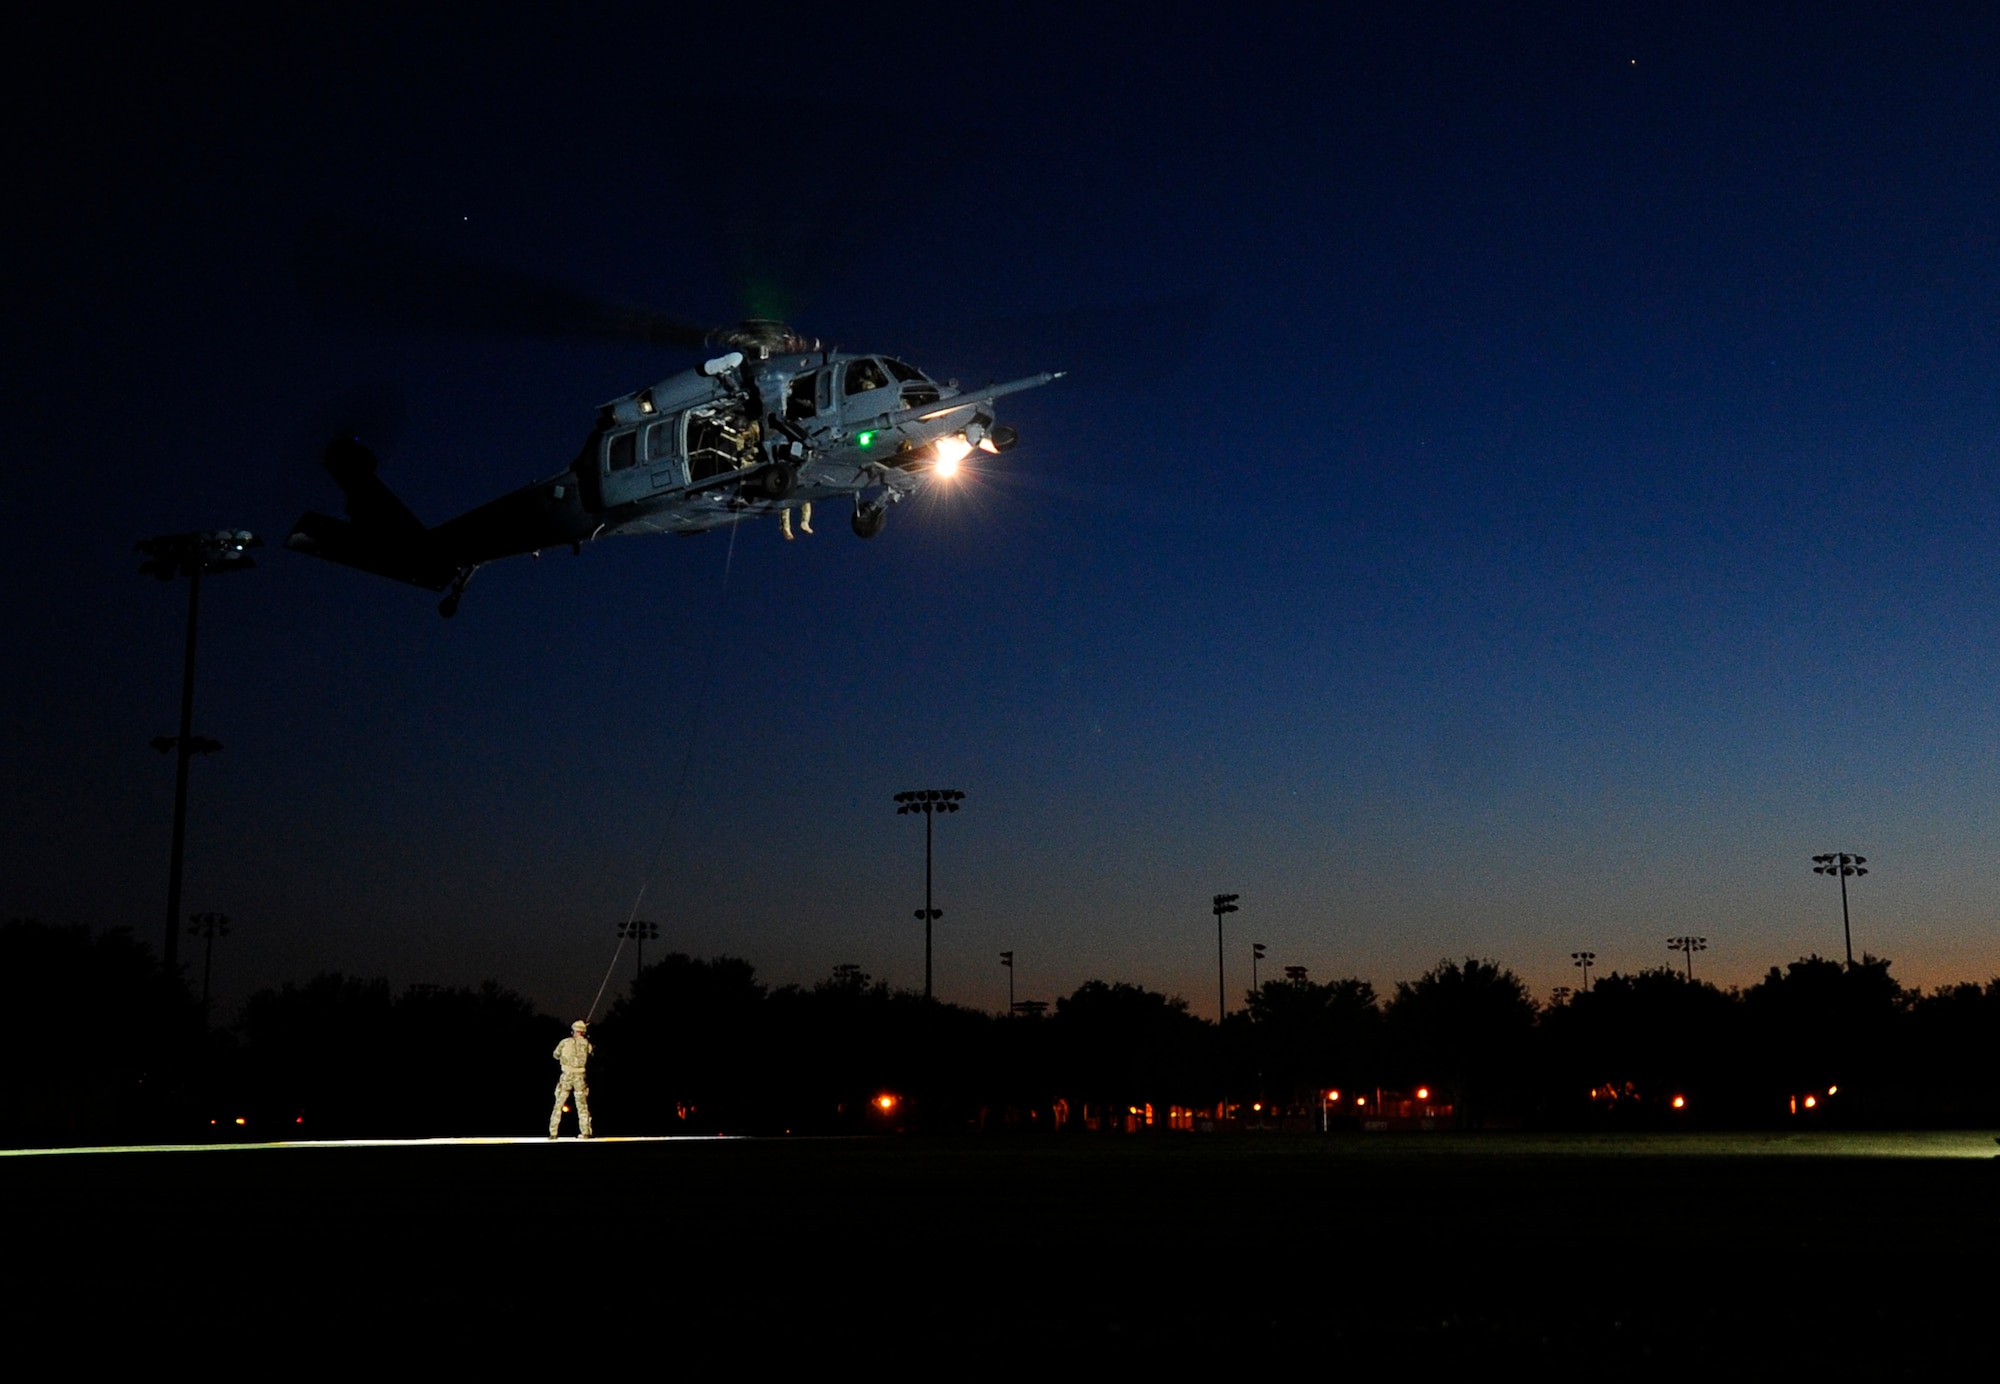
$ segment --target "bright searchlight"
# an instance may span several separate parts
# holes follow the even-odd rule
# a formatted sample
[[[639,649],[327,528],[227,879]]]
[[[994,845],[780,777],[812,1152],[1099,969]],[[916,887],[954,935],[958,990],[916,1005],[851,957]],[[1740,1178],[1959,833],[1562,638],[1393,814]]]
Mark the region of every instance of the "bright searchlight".
[[[952,436],[939,439],[935,444],[937,459],[934,469],[936,474],[942,478],[949,478],[957,472],[960,462],[972,451],[972,446],[961,436]]]

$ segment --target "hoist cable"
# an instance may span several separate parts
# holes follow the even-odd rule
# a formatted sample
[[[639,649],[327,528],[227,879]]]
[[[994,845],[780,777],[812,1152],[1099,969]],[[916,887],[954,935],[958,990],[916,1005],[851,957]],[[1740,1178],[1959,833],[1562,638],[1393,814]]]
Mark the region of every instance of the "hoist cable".
[[[733,567],[733,553],[737,534],[742,526],[740,522],[731,526],[722,582],[716,598],[698,683],[699,689],[689,734],[675,789],[652,855],[624,925],[620,930],[619,941],[585,1019],[586,1023],[591,1022],[611,977],[615,972],[639,909],[657,872],[664,849],[677,821],[689,779],[693,758],[699,742],[712,679],[715,649],[718,642],[723,610]]]

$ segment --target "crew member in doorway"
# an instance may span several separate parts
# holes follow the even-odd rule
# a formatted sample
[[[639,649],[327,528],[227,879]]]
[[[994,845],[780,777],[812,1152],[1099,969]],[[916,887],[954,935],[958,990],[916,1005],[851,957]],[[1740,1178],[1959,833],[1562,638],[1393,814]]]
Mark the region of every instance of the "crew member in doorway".
[[[553,1054],[561,1069],[549,1125],[549,1139],[557,1140],[566,1098],[574,1098],[581,1138],[588,1141],[592,1136],[591,1118],[588,1106],[587,1063],[594,1049],[586,1036],[588,1025],[580,1020],[573,1023],[571,1035],[558,1044]]]

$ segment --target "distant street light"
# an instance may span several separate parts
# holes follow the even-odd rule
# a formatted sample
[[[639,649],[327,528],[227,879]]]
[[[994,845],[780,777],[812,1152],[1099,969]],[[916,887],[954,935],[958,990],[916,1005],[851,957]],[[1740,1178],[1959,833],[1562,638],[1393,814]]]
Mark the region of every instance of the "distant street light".
[[[1219,1004],[1218,1024],[1226,1017],[1226,984],[1224,978],[1223,933],[1222,919],[1225,915],[1239,911],[1237,901],[1241,896],[1237,894],[1218,894],[1212,897],[1212,911],[1216,918],[1218,942],[1218,982]]]
[[[1839,877],[1840,881],[1847,969],[1852,969],[1853,959],[1846,879],[1850,876],[1866,875],[1868,871],[1863,866],[1866,857],[1845,852],[1814,855],[1814,872]]]
[[[1589,970],[1596,960],[1596,952],[1585,950],[1571,953],[1573,964],[1583,970],[1583,982],[1582,989],[1586,994],[1589,990]]]
[[[1252,948],[1253,981],[1252,992],[1259,991],[1258,964],[1266,955],[1266,944],[1253,941]]]
[[[1707,950],[1707,941],[1706,937],[1690,936],[1683,936],[1668,939],[1667,946],[1671,950],[1683,952],[1687,962],[1687,980],[1692,981],[1692,969],[1691,962],[1693,952]]]
[[[917,790],[898,793],[894,797],[899,815],[922,813],[925,819],[926,868],[925,873],[925,907],[915,915],[925,922],[925,1000],[932,999],[932,923],[943,914],[932,906],[932,821],[935,814],[957,812],[965,794],[955,789],[941,790]]]
[[[1012,1012],[1032,1018],[1038,1018],[1046,1012],[1049,1007],[1048,1002],[1037,1000],[1024,1000],[1012,1003],[1010,1007]]]
[[[1559,1007],[1568,1003],[1573,993],[1570,987],[1560,985],[1553,988],[1551,993],[1552,1005]]]
[[[1302,986],[1307,983],[1309,968],[1302,965],[1289,965],[1283,968],[1287,982],[1296,986]]]
[[[225,915],[213,912],[191,915],[188,934],[202,937],[205,943],[202,997],[201,1002],[204,1019],[208,1013],[213,940],[218,936],[230,935],[229,918]]]
[[[630,940],[636,943],[635,985],[638,977],[643,971],[643,948],[645,941],[658,939],[659,931],[655,923],[643,920],[632,920],[619,925],[617,934],[621,941]]]
[[[1014,990],[1014,953],[1011,949],[999,953],[1001,965],[1006,968],[1009,994],[1008,1011],[1011,1015],[1015,1011]]]
[[[177,749],[177,769],[163,964],[169,978],[178,978],[178,939],[183,876],[188,770],[191,754],[220,751],[220,743],[192,733],[194,675],[201,576],[248,569],[255,565],[246,550],[263,544],[247,530],[224,531],[167,535],[137,542],[134,550],[148,557],[138,570],[167,583],[182,575],[190,580],[179,733],[176,737],[157,737],[152,743],[157,750]]]

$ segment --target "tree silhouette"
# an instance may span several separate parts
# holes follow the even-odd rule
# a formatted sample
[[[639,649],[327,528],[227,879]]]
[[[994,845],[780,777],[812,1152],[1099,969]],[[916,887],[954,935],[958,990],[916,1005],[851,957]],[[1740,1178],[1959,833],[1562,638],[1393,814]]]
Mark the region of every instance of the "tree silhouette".
[[[416,984],[395,995],[387,980],[323,973],[306,982],[259,991],[246,1000],[236,1027],[242,1038],[248,1133],[302,1137],[469,1134],[535,1129],[553,1074],[547,1056],[565,1026],[538,1013],[529,1001],[489,980],[476,990]]]
[[[1467,957],[1462,965],[1445,959],[1415,981],[1399,982],[1385,1012],[1391,1046],[1393,1078],[1404,1085],[1422,1082],[1450,1093],[1460,1127],[1473,1128],[1504,1108],[1511,1113],[1526,1109],[1528,1086],[1526,1066],[1538,1011],[1519,978],[1491,961]]]
[[[1821,1091],[1832,1084],[1843,1087],[1842,1099],[1822,1112],[1827,1119],[1859,1118],[1891,1111],[1900,1101],[1895,1076],[1898,1032],[1916,997],[1890,978],[1890,962],[1865,953],[1851,968],[1813,954],[1768,972],[1765,979],[1744,994],[1746,1015],[1755,1050],[1761,1058],[1758,1076],[1774,1100],[1790,1093]]]
[[[18,1065],[42,1053],[60,1054],[47,1085],[29,1085],[17,1099],[0,1104],[0,1137],[14,1144],[66,1143],[142,1137],[185,1126],[200,1098],[197,1087],[205,1045],[201,1008],[178,977],[169,977],[151,952],[124,927],[94,934],[81,924],[49,925],[30,919],[11,919],[0,925],[0,1025]]]
[[[1249,1055],[1262,1079],[1267,1100],[1297,1108],[1311,1108],[1317,1104],[1317,1092],[1324,1087],[1356,1087],[1374,1084],[1381,1041],[1382,1014],[1371,984],[1352,977],[1324,984],[1303,980],[1269,981],[1246,996],[1246,1011],[1250,1020]]]
[[[1056,1002],[1054,1016],[1048,1021],[1057,1065],[1052,1075],[1066,1098],[1112,1111],[1134,1106],[1192,1105],[1209,1098],[1213,1083],[1212,1027],[1190,1015],[1186,1001],[1129,984],[1091,980]]]
[[[1613,972],[1597,979],[1590,990],[1542,1014],[1544,1100],[1560,1120],[1611,1118],[1623,1124],[1708,1123],[1740,1114],[1748,1100],[1744,1075],[1744,1034],[1739,1002],[1730,994],[1702,981],[1691,981],[1668,965],[1628,974]],[[1671,1102],[1681,1096],[1689,1103],[1677,1113]]]
[[[649,1127],[712,1130],[742,1126],[770,1079],[763,1009],[767,989],[749,962],[729,955],[703,961],[675,951],[637,974],[627,995],[616,1001],[593,1037],[600,1051],[593,1068],[593,1089],[607,1127],[627,1118]]]

